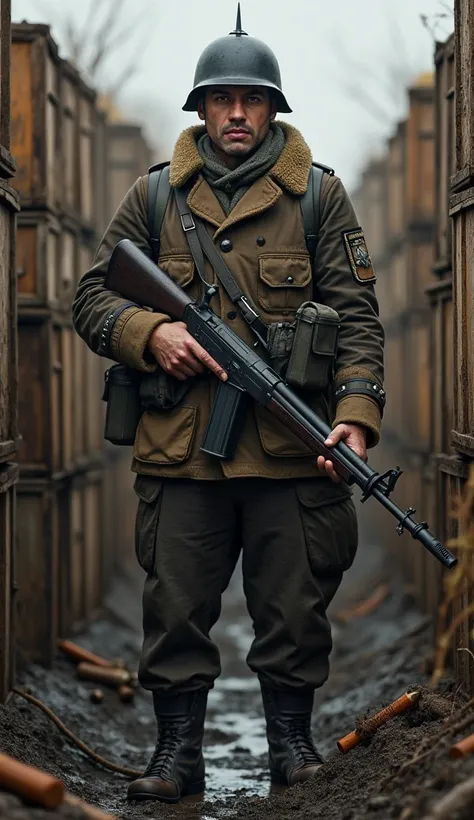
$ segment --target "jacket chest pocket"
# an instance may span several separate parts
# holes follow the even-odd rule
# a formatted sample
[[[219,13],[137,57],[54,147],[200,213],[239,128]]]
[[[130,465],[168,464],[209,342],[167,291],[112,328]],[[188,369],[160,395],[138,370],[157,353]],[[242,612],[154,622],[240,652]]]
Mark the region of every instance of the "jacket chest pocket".
[[[158,261],[158,266],[169,275],[172,280],[181,287],[193,298],[197,298],[199,289],[199,279],[195,274],[195,267],[193,258],[189,255],[183,254],[175,254],[161,257]]]
[[[260,305],[266,312],[273,313],[289,314],[294,313],[303,302],[311,298],[312,269],[309,257],[304,254],[271,254],[259,256],[258,300]]]

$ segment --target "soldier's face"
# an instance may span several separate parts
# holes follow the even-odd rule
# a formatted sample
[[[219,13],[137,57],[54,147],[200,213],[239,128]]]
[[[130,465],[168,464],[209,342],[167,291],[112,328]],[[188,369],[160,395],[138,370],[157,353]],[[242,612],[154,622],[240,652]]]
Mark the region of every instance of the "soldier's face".
[[[243,159],[252,153],[263,141],[268,133],[271,121],[275,119],[276,111],[267,89],[262,87],[249,88],[245,87],[222,86],[207,89],[205,100],[199,104],[198,112],[200,119],[204,121],[210,138],[216,148],[228,158]]]

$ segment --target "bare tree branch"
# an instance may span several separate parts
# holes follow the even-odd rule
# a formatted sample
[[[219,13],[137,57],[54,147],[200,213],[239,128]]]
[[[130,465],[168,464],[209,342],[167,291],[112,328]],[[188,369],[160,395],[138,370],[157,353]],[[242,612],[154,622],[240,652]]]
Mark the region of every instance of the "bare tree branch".
[[[98,31],[95,32],[94,40],[96,41],[95,52],[88,66],[88,71],[92,76],[96,72],[98,68],[103,61],[105,56],[109,53],[108,48],[109,39],[120,19],[119,15],[121,14],[125,0],[111,0],[109,11]]]

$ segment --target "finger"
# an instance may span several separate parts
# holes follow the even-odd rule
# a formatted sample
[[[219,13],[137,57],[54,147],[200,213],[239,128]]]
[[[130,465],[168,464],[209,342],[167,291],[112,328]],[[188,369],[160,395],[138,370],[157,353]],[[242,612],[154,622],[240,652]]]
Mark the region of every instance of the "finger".
[[[317,466],[320,472],[323,473],[325,472],[325,459],[322,455],[317,458]]]
[[[183,362],[186,366],[192,369],[194,374],[199,374],[204,372],[204,367],[198,359],[191,355],[186,359]]]
[[[222,380],[226,381],[228,377],[224,369],[193,339],[193,344],[190,346],[194,355],[201,362],[212,372]]]
[[[338,483],[340,482],[340,478],[336,472],[333,462],[332,462],[328,460],[325,462],[325,466],[326,472],[331,479],[334,483]]]
[[[345,438],[345,433],[344,429],[339,427],[331,433],[325,441],[325,445],[329,447],[333,446],[338,443]]]
[[[177,373],[178,372],[186,378],[188,378],[192,377],[196,375],[195,371],[189,366],[185,363],[183,361],[180,365],[175,368]]]

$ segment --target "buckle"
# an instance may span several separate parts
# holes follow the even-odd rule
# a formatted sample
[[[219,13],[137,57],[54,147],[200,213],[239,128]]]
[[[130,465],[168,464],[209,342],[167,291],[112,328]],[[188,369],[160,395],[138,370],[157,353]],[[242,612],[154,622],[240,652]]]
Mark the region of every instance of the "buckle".
[[[259,318],[259,315],[251,306],[244,295],[243,295],[239,298],[238,302],[241,303],[243,302],[246,310],[255,318]]]
[[[195,223],[192,214],[188,212],[181,215],[181,221],[182,227],[184,232],[188,232],[196,229]]]

